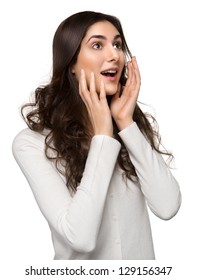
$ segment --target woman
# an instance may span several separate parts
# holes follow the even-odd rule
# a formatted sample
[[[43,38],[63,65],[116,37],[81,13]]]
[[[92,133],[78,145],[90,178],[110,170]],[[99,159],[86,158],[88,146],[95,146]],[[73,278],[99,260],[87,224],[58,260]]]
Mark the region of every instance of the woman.
[[[87,11],[72,15],[61,23],[55,34],[53,42],[53,71],[51,80],[48,85],[36,89],[35,96],[35,103],[27,104],[22,108],[22,112],[27,107],[32,108],[24,118],[29,127],[20,132],[16,137],[13,143],[13,153],[19,165],[30,185],[36,200],[51,229],[55,253],[54,259],[155,259],[154,251],[146,202],[155,215],[165,220],[172,218],[178,211],[181,201],[179,186],[166,165],[161,154],[172,156],[168,153],[160,151],[160,139],[158,133],[154,130],[147,117],[137,104],[137,100],[140,87],[140,75],[136,59],[132,57],[125,40],[122,28],[118,19],[112,16],[94,12]]]

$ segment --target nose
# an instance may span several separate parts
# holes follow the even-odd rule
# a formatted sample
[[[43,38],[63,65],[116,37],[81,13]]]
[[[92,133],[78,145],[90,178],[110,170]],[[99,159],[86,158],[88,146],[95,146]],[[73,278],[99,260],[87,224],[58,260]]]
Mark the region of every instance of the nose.
[[[119,57],[118,50],[113,47],[114,46],[109,46],[109,47],[107,51],[107,55],[106,53],[107,60],[108,62],[115,61],[115,62],[119,60]]]

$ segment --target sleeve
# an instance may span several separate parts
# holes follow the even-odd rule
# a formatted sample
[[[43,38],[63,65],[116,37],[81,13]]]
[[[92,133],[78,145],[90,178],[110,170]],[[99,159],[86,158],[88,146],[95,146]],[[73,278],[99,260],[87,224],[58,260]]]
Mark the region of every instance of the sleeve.
[[[72,247],[75,251],[87,253],[91,251],[95,248],[99,229],[102,217],[106,197],[109,185],[120,148],[120,143],[111,137],[100,135],[94,136],[92,139],[89,152],[81,182],[74,196],[71,196],[62,177],[51,162],[46,157],[44,151],[44,140],[39,139],[35,132],[27,131],[17,135],[13,142],[13,153],[15,158],[26,178],[33,192],[35,198],[41,211],[47,220],[50,226],[58,232],[63,240]]]
[[[129,153],[130,158],[135,168],[136,172],[138,176],[141,189],[152,212],[156,215],[162,219],[167,220],[171,218],[178,212],[181,202],[181,195],[179,186],[166,164],[162,156],[154,150],[152,148],[144,136],[139,129],[135,122],[130,125],[130,126],[119,132],[119,134],[125,145]]]

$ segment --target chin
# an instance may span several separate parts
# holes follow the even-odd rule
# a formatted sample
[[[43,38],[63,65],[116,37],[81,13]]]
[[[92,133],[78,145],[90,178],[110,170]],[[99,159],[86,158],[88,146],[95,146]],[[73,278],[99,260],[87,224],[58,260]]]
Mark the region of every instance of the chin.
[[[106,95],[107,96],[111,96],[115,95],[116,92],[108,92],[107,90]]]
[[[111,87],[106,87],[106,95],[109,96],[115,95],[118,89],[118,86],[113,86]]]

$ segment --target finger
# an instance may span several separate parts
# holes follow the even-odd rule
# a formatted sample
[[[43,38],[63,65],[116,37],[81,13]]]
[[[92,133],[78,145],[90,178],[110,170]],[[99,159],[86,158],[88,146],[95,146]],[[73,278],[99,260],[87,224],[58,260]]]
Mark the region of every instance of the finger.
[[[126,83],[124,87],[124,89],[122,93],[121,98],[128,98],[129,94],[130,95],[132,87],[133,87],[134,77],[133,69],[131,61],[130,60],[127,64],[128,76]]]
[[[140,84],[140,79],[141,81],[139,70],[136,59],[136,57],[132,57],[132,61],[131,62],[128,66],[129,72],[128,70],[129,74],[129,80],[127,85],[133,88],[135,88],[139,86]]]
[[[136,81],[139,82],[141,79],[139,68],[137,62],[136,57],[133,57],[132,60],[133,68],[135,72],[136,77]]]
[[[134,68],[139,70],[136,57],[134,55],[132,58],[132,63],[134,67]]]
[[[132,83],[133,79],[133,70],[132,63],[130,60],[128,63],[127,61],[127,66],[128,76],[125,86],[126,88],[128,86]]]
[[[137,99],[139,93],[140,85],[140,77],[138,69],[135,65],[135,57],[133,62],[132,60],[132,63],[129,62],[128,65],[128,79],[126,83],[125,87],[121,96],[121,97],[126,99],[131,97],[132,96],[136,98]]]
[[[90,96],[87,86],[85,71],[82,68],[81,70],[81,74],[79,82],[79,88],[80,92],[79,92],[82,99],[86,104],[86,101],[90,102],[91,98],[90,100]]]
[[[106,102],[107,100],[106,99],[106,95],[105,86],[103,81],[101,81],[100,88],[100,101],[102,102]]]
[[[90,79],[90,92],[95,92],[95,79],[94,74],[95,73],[91,72]]]
[[[81,89],[82,91],[86,91],[87,89],[86,77],[84,69],[81,69],[81,73],[80,78]]]
[[[98,99],[98,95],[96,91],[95,78],[94,74],[95,73],[91,72],[90,79],[90,98],[91,98],[93,102],[98,102],[99,98]]]
[[[132,86],[134,90],[133,93],[135,94],[136,100],[137,100],[140,88],[141,82],[141,78],[138,65],[137,62],[136,57],[133,57],[132,60],[132,65],[134,76],[133,74],[134,79],[133,77],[133,82],[131,83],[131,87]]]
[[[85,101],[83,95],[82,90],[83,92],[82,80],[83,78],[82,77],[83,73],[82,75],[82,71],[81,69],[81,74],[79,80],[79,94],[81,97],[83,101]]]

